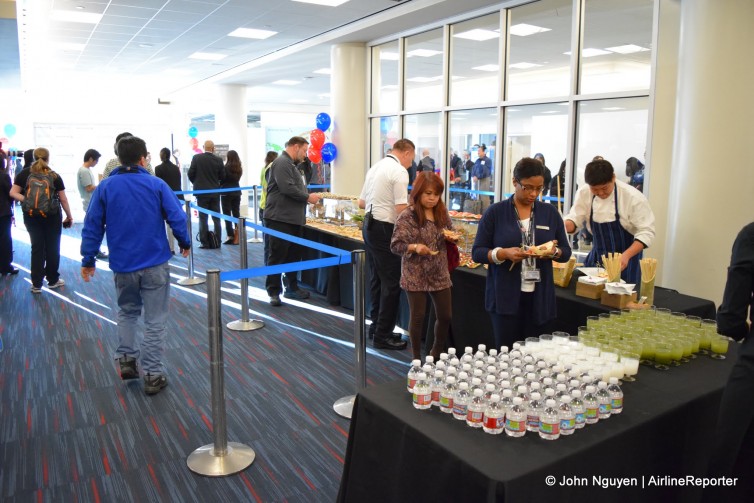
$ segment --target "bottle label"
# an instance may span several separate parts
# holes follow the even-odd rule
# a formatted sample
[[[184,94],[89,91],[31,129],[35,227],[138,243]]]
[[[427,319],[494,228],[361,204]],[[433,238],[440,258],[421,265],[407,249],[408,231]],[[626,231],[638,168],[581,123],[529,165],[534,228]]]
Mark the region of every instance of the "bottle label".
[[[482,423],[484,415],[482,411],[474,411],[468,410],[467,415],[467,421],[473,423]]]
[[[466,416],[467,410],[467,406],[466,404],[454,403],[453,406],[453,414],[460,416]]]
[[[589,419],[597,419],[598,417],[598,408],[587,408],[586,411],[586,418]]]
[[[427,405],[431,404],[431,394],[420,394],[414,393],[413,396],[413,400],[414,404],[419,405]]]
[[[439,403],[440,401],[440,391],[432,391],[431,393],[431,397],[432,403]]]
[[[543,433],[553,435],[558,435],[560,432],[560,422],[551,423],[541,422],[540,425],[540,431]]]
[[[519,432],[525,431],[525,422],[521,421],[506,419],[506,429],[510,431]]]
[[[440,406],[444,408],[453,408],[453,399],[452,397],[444,396],[441,395],[440,400]]]
[[[416,383],[417,379],[408,378],[407,381],[407,386],[409,390],[413,390],[414,387]]]
[[[566,419],[561,419],[560,422],[560,427],[561,431],[566,430],[571,430],[575,428],[575,418],[568,418]]]
[[[500,429],[504,427],[504,419],[501,415],[501,417],[484,417],[484,426],[489,429]]]
[[[584,424],[586,419],[585,416],[586,415],[582,412],[580,413],[576,413],[575,416],[575,423],[578,424]]]
[[[538,428],[540,424],[540,420],[539,416],[535,415],[527,415],[527,426],[534,428]]]
[[[602,415],[611,413],[611,407],[610,403],[600,403],[599,406],[599,414],[603,414]]]
[[[621,398],[613,398],[611,401],[611,408],[617,410],[621,410],[623,406],[623,399]]]

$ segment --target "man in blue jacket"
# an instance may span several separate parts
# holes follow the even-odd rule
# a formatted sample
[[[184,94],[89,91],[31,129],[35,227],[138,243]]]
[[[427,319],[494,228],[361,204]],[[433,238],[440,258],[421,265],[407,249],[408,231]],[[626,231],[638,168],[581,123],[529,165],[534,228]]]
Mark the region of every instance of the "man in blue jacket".
[[[183,257],[187,256],[192,243],[187,231],[186,217],[175,195],[163,180],[149,175],[145,168],[147,151],[145,142],[139,138],[131,136],[120,140],[116,146],[121,165],[100,183],[92,195],[82,231],[81,253],[83,257],[81,275],[87,283],[94,274],[96,265],[95,258],[106,232],[110,253],[110,268],[114,274],[119,310],[117,315],[119,344],[114,357],[119,361],[122,380],[138,378],[137,361],[140,357],[144,373],[144,390],[147,395],[154,395],[167,386],[162,356],[164,349],[170,292],[169,260],[172,256],[166,236],[165,221],[169,224],[179,244]],[[137,333],[137,321],[144,310],[144,336],[141,345]]]

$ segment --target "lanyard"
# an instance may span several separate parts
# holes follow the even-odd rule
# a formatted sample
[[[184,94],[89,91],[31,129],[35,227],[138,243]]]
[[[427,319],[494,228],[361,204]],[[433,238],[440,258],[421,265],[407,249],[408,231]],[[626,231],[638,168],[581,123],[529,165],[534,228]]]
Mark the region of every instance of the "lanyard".
[[[518,225],[522,235],[523,244],[527,246],[534,246],[534,216],[535,218],[534,210],[534,206],[532,206],[530,217],[529,226],[528,230],[525,229],[517,209],[515,203],[513,203],[514,210],[516,214],[517,220]]]

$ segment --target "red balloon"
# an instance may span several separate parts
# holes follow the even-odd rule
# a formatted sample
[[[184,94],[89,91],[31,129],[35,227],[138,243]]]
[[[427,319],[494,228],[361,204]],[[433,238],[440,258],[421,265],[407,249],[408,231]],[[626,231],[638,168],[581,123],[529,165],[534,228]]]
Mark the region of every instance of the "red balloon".
[[[199,148],[198,147],[198,141],[196,137],[190,139],[190,144],[193,149]]]
[[[322,131],[318,129],[313,129],[310,134],[310,143],[311,147],[314,147],[317,151],[321,148],[325,141],[325,135]]]
[[[314,163],[318,163],[322,161],[322,159],[321,152],[319,148],[315,148],[311,145],[307,151],[307,156],[310,161]]]

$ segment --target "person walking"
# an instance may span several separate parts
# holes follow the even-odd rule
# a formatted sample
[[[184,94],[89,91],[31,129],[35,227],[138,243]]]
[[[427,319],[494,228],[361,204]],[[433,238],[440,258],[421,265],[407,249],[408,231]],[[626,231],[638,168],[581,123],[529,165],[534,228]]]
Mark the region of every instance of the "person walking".
[[[170,188],[174,192],[178,192],[182,190],[181,177],[181,172],[179,167],[170,160],[171,152],[169,148],[165,147],[160,150],[161,164],[155,168],[155,176],[163,180]],[[166,228],[169,246],[172,254],[175,254],[175,237],[168,223]],[[184,201],[184,195],[177,195],[178,201]]]
[[[227,154],[227,160],[225,166],[225,177],[222,184],[223,189],[240,187],[240,179],[243,173],[242,163],[238,154],[235,150],[229,150]],[[230,192],[223,192],[221,197],[222,213],[239,219],[240,215],[241,190]],[[233,222],[225,220],[227,239],[223,244],[234,245],[239,245],[238,224],[234,227]]]
[[[194,190],[216,190],[220,188],[225,178],[225,169],[221,159],[214,154],[215,146],[211,139],[204,142],[204,153],[195,155],[192,159],[188,173],[188,177],[193,185]],[[220,193],[209,193],[196,196],[197,206],[220,214]],[[208,248],[210,244],[208,238],[208,213],[199,212],[199,235],[201,244],[200,248]],[[214,232],[219,242],[221,235],[221,226],[219,217],[212,217],[214,228]]]
[[[91,197],[91,193],[95,190],[96,186],[91,169],[97,165],[101,155],[96,149],[90,149],[85,152],[83,164],[79,169],[77,175],[77,183],[78,189],[82,202],[82,208],[86,213]],[[101,260],[108,258],[108,255],[100,250],[95,257]]]

